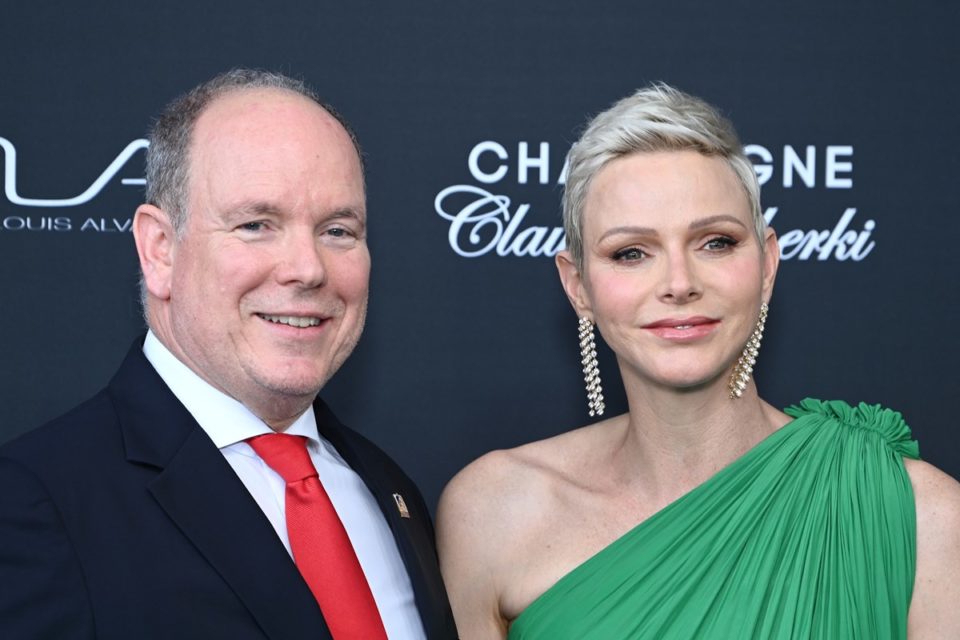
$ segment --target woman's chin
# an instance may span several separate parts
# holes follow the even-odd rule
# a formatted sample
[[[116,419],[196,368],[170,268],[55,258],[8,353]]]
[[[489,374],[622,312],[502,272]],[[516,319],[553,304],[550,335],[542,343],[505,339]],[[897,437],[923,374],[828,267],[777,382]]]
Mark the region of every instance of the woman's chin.
[[[663,375],[657,380],[658,386],[664,389],[686,394],[703,392],[715,387],[722,387],[726,388],[726,383],[722,380],[722,376],[704,374],[703,372],[682,372],[669,375]]]

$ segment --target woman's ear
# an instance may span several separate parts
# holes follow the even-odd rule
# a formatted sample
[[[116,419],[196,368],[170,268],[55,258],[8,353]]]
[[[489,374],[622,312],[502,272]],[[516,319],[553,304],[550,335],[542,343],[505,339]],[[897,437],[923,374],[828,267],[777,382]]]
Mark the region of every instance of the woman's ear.
[[[582,276],[569,251],[564,250],[557,254],[555,261],[562,284],[568,298],[578,317],[589,317],[592,321],[592,308]]]
[[[163,300],[169,299],[171,290],[171,278],[175,247],[174,231],[167,213],[154,205],[144,204],[136,210],[132,228],[138,254],[145,287],[150,296]]]
[[[764,234],[764,246],[762,281],[762,289],[763,299],[767,301],[771,298],[780,258],[780,251],[775,231],[771,227],[766,227]]]

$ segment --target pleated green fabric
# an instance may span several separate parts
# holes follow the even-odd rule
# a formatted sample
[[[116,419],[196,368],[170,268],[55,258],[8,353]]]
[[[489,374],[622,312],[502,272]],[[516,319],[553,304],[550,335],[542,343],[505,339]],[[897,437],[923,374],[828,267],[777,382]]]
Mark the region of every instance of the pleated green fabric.
[[[785,411],[794,419],[719,473],[639,525],[569,573],[535,601],[510,625],[509,640],[617,639],[781,639],[880,640],[906,637],[906,625],[915,572],[916,525],[913,492],[902,457],[918,458],[918,446],[899,413],[876,406],[807,399]]]

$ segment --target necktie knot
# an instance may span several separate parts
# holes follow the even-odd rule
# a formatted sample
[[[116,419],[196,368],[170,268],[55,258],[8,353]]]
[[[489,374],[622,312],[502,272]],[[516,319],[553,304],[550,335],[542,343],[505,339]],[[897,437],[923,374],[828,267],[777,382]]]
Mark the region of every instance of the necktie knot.
[[[309,477],[317,477],[317,472],[311,460],[306,447],[306,437],[277,433],[254,436],[248,439],[248,443],[266,464],[279,474],[287,484],[299,481]]]

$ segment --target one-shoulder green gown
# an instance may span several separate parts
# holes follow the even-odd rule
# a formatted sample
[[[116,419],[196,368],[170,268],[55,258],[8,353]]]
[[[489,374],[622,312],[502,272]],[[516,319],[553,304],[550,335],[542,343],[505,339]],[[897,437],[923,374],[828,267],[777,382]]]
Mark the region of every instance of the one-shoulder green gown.
[[[786,410],[794,419],[716,475],[642,523],[566,575],[530,605],[510,626],[509,640],[618,639],[779,639],[879,640],[904,638],[915,570],[915,510],[913,492],[902,457],[918,458],[918,448],[900,414],[880,407],[808,400]]]

